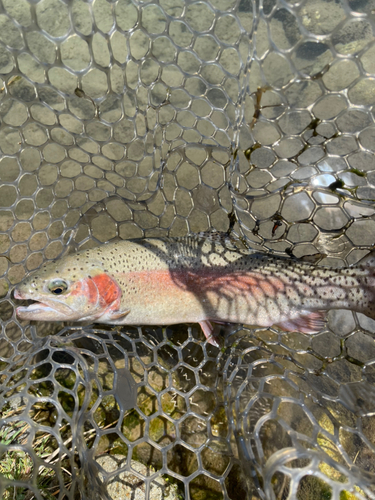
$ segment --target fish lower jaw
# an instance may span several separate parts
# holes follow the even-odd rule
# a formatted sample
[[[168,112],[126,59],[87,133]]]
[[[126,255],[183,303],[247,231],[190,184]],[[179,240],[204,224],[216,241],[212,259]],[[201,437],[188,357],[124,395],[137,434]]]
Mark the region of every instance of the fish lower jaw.
[[[48,305],[41,302],[36,302],[26,306],[20,306],[16,308],[16,312],[17,316],[21,319],[30,320],[35,320],[48,321],[46,320],[54,321],[65,320],[66,316],[60,313]]]

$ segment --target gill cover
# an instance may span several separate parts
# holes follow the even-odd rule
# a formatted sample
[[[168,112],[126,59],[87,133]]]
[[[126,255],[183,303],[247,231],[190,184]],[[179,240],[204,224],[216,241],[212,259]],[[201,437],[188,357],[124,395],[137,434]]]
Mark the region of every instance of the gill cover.
[[[88,320],[100,319],[100,321],[105,321],[112,318],[115,319],[123,315],[120,311],[121,289],[115,280],[105,273],[101,273],[93,277],[89,276],[74,283],[70,288],[70,295],[77,301],[77,305],[81,302],[81,311],[83,305],[86,310],[84,316],[80,318],[81,321]]]

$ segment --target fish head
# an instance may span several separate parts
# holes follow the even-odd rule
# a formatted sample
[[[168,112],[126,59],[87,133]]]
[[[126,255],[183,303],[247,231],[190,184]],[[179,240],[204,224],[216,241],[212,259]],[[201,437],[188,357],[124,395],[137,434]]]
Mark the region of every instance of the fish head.
[[[103,263],[88,258],[83,255],[76,254],[46,264],[28,277],[14,289],[14,299],[36,301],[29,306],[21,306],[16,309],[17,316],[21,319],[43,321],[92,321],[117,315],[120,305],[121,289],[115,279],[103,270]]]

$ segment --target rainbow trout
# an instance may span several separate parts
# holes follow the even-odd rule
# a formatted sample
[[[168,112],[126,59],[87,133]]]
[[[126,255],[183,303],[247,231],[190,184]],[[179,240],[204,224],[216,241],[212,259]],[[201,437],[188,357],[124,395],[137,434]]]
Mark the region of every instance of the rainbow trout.
[[[13,294],[16,299],[30,299],[36,301],[30,305],[17,307],[17,317],[27,320],[56,321],[86,321],[119,325],[168,325],[180,323],[199,323],[210,343],[216,344],[211,323],[239,323],[264,327],[275,325],[283,330],[316,333],[323,328],[325,311],[332,309],[348,309],[360,312],[375,319],[375,252],[370,253],[355,266],[337,269],[317,266],[305,262],[252,251],[231,248],[219,241],[188,237],[175,239],[125,240],[78,252],[46,264],[17,286]]]

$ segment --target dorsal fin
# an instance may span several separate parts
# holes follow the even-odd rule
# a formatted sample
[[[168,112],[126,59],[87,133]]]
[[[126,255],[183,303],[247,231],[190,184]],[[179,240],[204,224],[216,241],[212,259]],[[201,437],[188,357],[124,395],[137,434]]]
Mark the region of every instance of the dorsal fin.
[[[185,237],[193,241],[207,241],[217,243],[230,250],[242,252],[253,252],[256,250],[248,246],[243,240],[238,237],[234,233],[228,234],[228,232],[220,232],[212,230],[213,231],[205,231],[197,233],[190,233]]]
[[[316,264],[321,260],[326,257],[327,257],[327,254],[320,253],[316,253],[316,254],[302,256],[299,260],[303,262],[314,264]]]

